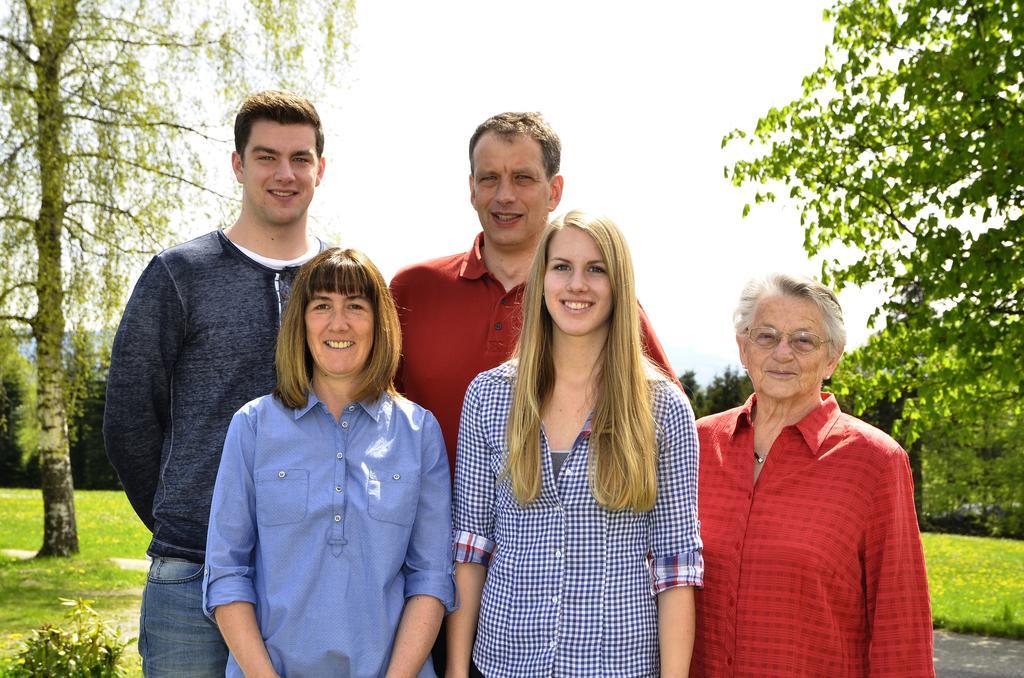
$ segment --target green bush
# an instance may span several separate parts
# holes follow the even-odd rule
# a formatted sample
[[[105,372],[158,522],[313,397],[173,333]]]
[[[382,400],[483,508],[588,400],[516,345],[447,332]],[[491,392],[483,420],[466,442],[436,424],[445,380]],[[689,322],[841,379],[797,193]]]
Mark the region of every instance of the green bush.
[[[118,661],[128,643],[121,641],[119,630],[105,622],[89,604],[92,601],[61,599],[61,603],[69,608],[61,625],[46,624],[32,631],[30,637],[14,658],[8,669],[8,675],[14,678],[65,676],[69,678],[106,678],[123,676],[124,672],[118,665]]]

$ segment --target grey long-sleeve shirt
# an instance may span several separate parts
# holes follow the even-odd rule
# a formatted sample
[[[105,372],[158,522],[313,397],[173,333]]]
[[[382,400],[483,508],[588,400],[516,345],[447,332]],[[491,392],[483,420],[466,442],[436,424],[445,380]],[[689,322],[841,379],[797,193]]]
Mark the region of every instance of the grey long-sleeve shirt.
[[[234,412],[248,401],[270,392],[275,384],[274,351],[280,319],[296,267],[275,271],[248,258],[218,230],[164,251],[153,258],[135,286],[114,340],[108,380],[103,432],[108,456],[118,474],[134,509],[153,534],[149,555],[183,558],[195,562],[203,561],[211,499],[226,431]]]

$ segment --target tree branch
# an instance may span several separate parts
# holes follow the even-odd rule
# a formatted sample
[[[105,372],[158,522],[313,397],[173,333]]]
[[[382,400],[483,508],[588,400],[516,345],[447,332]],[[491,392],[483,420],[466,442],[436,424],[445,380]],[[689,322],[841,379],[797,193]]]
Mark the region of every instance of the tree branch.
[[[206,140],[221,143],[228,143],[229,140],[212,137],[197,129],[183,124],[164,121],[160,121],[120,122],[112,120],[106,120],[83,114],[69,113],[66,117],[85,121],[100,125],[129,128],[136,127],[142,128],[165,127],[179,131],[194,134]]]
[[[121,163],[150,173],[159,176],[173,180],[211,194],[222,199],[236,201],[235,197],[225,195],[182,176],[159,168],[150,166],[127,159],[100,153],[88,152],[70,153],[68,157],[81,158],[89,158],[111,162],[116,164]]]
[[[33,90],[20,83],[9,81],[0,81],[0,89],[14,91],[19,91],[29,95],[33,94]]]
[[[0,42],[6,43],[11,47],[27,62],[33,65],[37,64],[37,60],[33,58],[26,48],[18,41],[8,35],[0,34]]]
[[[109,43],[122,46],[133,47],[156,47],[172,49],[190,50],[219,44],[219,40],[209,40],[192,43],[183,42],[179,42],[171,40],[155,41],[133,40],[125,38],[101,37],[79,37],[74,42],[95,43]]]
[[[0,315],[0,321],[10,321],[22,323],[26,325],[31,328],[34,328],[34,320],[23,316],[13,315]]]
[[[118,242],[106,236],[101,235],[86,227],[82,221],[66,214],[64,218],[74,229],[103,244],[124,254],[135,255],[152,254],[147,250],[124,247]],[[89,204],[105,211],[111,212],[126,217],[129,221],[145,228],[144,224],[133,214],[127,210],[96,201],[79,200],[66,204],[70,206],[80,204]],[[84,238],[78,237],[84,244]]]
[[[24,281],[16,284],[4,290],[0,295],[0,306],[6,303],[7,300],[10,295],[17,290],[23,288],[35,288],[35,280],[31,281]]]
[[[3,161],[2,166],[6,167],[10,166],[14,161],[18,154],[34,139],[30,138],[25,138],[22,142],[13,148]]]
[[[17,214],[5,214],[0,216],[0,221],[16,221],[24,223],[33,227],[37,221]]]
[[[892,204],[886,195],[882,194],[879,198],[884,204],[885,209],[883,210],[904,232],[908,236],[916,240],[917,236],[916,232],[905,223],[897,214]],[[870,201],[871,197],[865,194],[864,197]]]

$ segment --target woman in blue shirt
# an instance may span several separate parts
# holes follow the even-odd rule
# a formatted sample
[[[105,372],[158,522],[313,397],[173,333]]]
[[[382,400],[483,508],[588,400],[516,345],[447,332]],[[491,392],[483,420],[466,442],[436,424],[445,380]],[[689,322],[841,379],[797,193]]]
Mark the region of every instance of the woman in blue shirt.
[[[703,568],[696,512],[697,440],[692,411],[680,389],[643,356],[630,255],[621,233],[612,222],[574,211],[556,220],[544,232],[529,276],[523,303],[523,326],[514,360],[477,376],[466,393],[459,434],[454,489],[454,529],[460,609],[448,620],[448,678],[468,676],[471,652],[478,671],[489,678],[528,676],[686,676],[694,634],[693,587],[702,584]]]
[[[393,383],[400,355],[400,331],[394,303],[379,270],[359,251],[328,249],[303,266],[295,280],[278,339],[276,358],[278,383],[273,393],[248,403],[235,414],[227,434],[213,498],[207,547],[204,602],[207,613],[215,618],[231,650],[227,676],[435,676],[427,657],[445,610],[454,608],[450,532],[450,491],[447,459],[439,426],[431,413],[397,395]]]

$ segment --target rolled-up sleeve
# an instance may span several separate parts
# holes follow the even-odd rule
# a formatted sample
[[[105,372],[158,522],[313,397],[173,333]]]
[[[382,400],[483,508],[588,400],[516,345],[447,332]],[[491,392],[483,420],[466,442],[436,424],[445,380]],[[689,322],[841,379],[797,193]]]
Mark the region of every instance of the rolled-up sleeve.
[[[237,601],[256,603],[256,596],[253,584],[254,564],[254,551],[256,542],[255,493],[252,464],[256,441],[254,414],[248,414],[244,408],[234,415],[228,430],[214,490],[208,532],[203,589],[205,613],[212,618],[214,607]]]
[[[697,489],[699,446],[693,413],[687,398],[678,387],[667,382],[658,382],[655,386],[655,415],[658,426],[659,467],[657,500],[652,512],[651,531],[652,557],[652,593],[656,594],[676,586],[703,586],[703,558],[697,511]]]
[[[494,515],[495,479],[489,464],[491,452],[485,433],[485,424],[488,413],[481,408],[481,392],[487,382],[477,377],[467,390],[462,411],[457,447],[453,505],[453,537],[455,562],[488,565],[495,548],[494,535]]]
[[[421,484],[416,516],[404,565],[406,598],[418,595],[427,595],[438,598],[449,612],[456,610],[452,552],[449,536],[451,531],[451,494],[450,475],[446,451],[440,427],[433,415],[428,412],[423,412]]]

